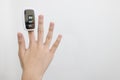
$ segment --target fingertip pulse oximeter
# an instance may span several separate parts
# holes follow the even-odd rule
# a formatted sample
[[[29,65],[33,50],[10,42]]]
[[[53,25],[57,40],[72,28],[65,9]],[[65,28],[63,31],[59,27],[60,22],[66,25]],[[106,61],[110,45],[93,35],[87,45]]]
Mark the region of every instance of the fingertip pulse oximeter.
[[[25,9],[24,12],[24,17],[25,29],[29,31],[33,31],[35,28],[35,14],[33,9]]]

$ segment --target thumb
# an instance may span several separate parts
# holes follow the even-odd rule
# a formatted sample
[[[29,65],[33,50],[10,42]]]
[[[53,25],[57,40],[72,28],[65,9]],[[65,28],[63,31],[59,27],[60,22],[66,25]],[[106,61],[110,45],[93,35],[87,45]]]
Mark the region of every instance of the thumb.
[[[18,40],[19,50],[18,54],[20,58],[24,55],[25,51],[25,41],[23,36],[22,33],[18,33],[17,37],[18,35]]]

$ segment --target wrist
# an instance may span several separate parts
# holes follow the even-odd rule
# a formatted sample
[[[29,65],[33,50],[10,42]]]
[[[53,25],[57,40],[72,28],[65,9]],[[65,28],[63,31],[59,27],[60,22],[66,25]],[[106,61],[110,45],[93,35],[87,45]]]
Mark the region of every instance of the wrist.
[[[22,80],[42,80],[42,75],[40,75],[33,73],[29,71],[23,71],[22,76]]]

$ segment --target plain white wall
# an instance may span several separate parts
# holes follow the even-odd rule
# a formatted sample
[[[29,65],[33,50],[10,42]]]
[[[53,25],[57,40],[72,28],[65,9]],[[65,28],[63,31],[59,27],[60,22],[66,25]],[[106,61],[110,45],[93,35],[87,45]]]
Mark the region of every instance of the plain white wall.
[[[26,40],[27,45],[28,43],[27,31],[24,30],[22,17],[23,13],[23,9],[28,8],[34,8],[36,13],[36,23],[38,14],[43,14],[45,17],[45,33],[47,33],[48,26],[50,21],[54,21],[56,25],[55,28],[53,42],[60,32],[63,36],[62,43],[61,43],[59,48],[56,53],[56,55],[53,61],[47,71],[45,75],[43,80],[120,80],[120,4],[120,0],[1,0],[0,5],[0,25],[1,23],[0,30],[0,80],[20,80],[21,74],[21,70],[18,57],[17,54],[18,47],[17,42],[17,32],[23,32]]]

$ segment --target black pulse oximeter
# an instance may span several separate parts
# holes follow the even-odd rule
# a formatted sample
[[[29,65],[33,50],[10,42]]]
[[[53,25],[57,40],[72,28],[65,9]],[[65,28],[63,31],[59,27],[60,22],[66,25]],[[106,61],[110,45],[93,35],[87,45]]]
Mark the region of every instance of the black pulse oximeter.
[[[27,9],[25,10],[24,11],[24,16],[25,26],[26,30],[31,31],[35,29],[35,14],[33,9]]]

